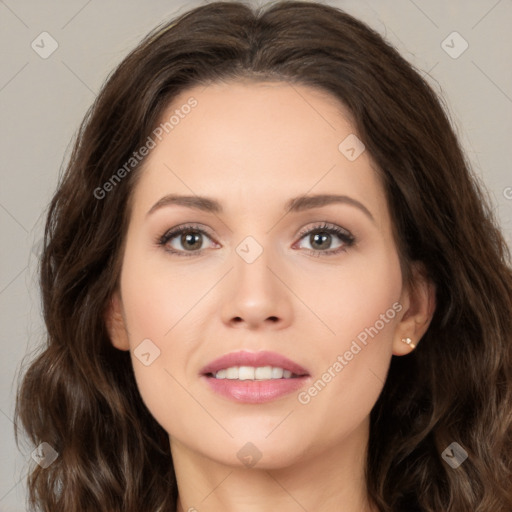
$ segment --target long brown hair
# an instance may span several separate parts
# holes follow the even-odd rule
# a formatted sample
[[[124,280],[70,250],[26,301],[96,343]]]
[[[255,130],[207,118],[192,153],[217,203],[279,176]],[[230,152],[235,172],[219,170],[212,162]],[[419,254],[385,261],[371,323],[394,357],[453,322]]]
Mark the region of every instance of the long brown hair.
[[[258,8],[239,2],[213,2],[191,10],[153,30],[109,77],[81,125],[69,162],[48,210],[40,272],[43,311],[47,332],[46,342],[24,373],[16,405],[16,426],[20,420],[31,443],[47,443],[60,455],[46,469],[35,463],[28,476],[29,505],[44,511],[162,512],[176,509],[177,488],[167,434],[147,410],[139,395],[128,353],[112,348],[104,321],[104,311],[118,283],[123,245],[130,213],[130,201],[142,160],[104,195],[97,193],[147,140],[174,96],[192,86],[239,79],[276,80],[318,87],[339,99],[350,110],[358,133],[383,180],[405,278],[413,261],[422,261],[436,288],[437,308],[429,328],[415,352],[405,357],[393,357],[386,384],[372,411],[366,476],[369,496],[380,512],[409,512],[416,507],[427,512],[510,512],[512,508],[512,277],[510,253],[493,215],[488,195],[473,173],[451,126],[445,107],[420,74],[372,29],[339,9],[318,3],[285,1]],[[441,453],[456,441],[469,455],[456,470],[444,461]]]

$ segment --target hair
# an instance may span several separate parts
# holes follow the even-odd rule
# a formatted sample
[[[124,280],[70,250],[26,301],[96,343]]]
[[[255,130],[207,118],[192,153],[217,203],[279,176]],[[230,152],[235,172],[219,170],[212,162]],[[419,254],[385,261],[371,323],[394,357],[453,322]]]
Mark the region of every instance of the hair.
[[[383,184],[405,282],[413,284],[410,268],[419,261],[436,289],[436,309],[429,327],[415,351],[404,357],[393,357],[385,385],[370,415],[370,438],[365,463],[368,496],[380,512],[441,511],[505,512],[512,510],[512,274],[509,249],[493,215],[488,194],[473,172],[454,131],[444,104],[414,67],[375,31],[338,8],[309,1],[284,1],[257,8],[240,2],[213,2],[196,7],[152,30],[109,76],[81,124],[66,167],[47,212],[39,274],[46,340],[25,370],[18,389],[15,418],[17,444],[19,420],[32,444],[47,442],[60,454],[46,469],[34,463],[27,477],[30,510],[55,511],[163,512],[176,509],[177,485],[167,434],[144,406],[135,381],[129,353],[113,348],[105,323],[105,310],[118,284],[133,192],[144,158],[100,200],[95,194],[150,136],[174,97],[193,86],[239,80],[280,81],[309,86],[331,94],[350,111],[359,138],[363,141]],[[467,451],[469,457],[455,470],[442,459],[442,452],[455,441]]]

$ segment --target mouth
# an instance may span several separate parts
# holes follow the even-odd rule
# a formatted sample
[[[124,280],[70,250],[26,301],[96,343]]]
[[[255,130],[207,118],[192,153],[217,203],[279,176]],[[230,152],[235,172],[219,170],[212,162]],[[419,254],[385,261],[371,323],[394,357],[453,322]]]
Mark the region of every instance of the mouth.
[[[240,380],[249,380],[253,381],[258,380],[267,380],[288,379],[299,378],[306,375],[299,375],[281,367],[263,366],[258,367],[246,366],[232,366],[230,367],[221,369],[213,373],[214,372],[207,373],[206,376],[217,379]]]
[[[271,352],[253,352],[242,351],[222,356],[209,364],[201,370],[201,377],[211,389],[217,394],[240,403],[262,403],[270,401],[291,393],[303,386],[310,376],[309,372],[301,366],[287,358],[279,354]]]

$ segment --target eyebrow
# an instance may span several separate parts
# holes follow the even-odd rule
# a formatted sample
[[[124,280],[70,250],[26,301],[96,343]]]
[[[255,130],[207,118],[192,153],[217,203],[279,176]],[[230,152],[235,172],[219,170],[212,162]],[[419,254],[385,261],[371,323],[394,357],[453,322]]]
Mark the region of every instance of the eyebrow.
[[[370,219],[374,222],[376,221],[370,211],[362,203],[355,199],[345,195],[323,194],[300,196],[287,201],[284,208],[285,212],[298,212],[321,207],[333,204],[347,204],[359,209]],[[169,194],[158,200],[145,215],[148,216],[159,209],[168,206],[177,205],[212,213],[219,214],[223,212],[223,208],[219,201],[212,198],[194,195],[181,195]]]

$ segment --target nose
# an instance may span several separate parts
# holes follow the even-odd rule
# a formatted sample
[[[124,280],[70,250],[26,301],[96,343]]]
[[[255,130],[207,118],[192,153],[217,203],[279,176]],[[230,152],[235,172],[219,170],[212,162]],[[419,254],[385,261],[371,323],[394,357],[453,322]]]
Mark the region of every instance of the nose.
[[[221,307],[222,321],[230,327],[244,328],[252,330],[283,329],[290,325],[293,319],[292,298],[293,294],[287,283],[286,274],[275,253],[270,250],[263,249],[253,262],[241,252],[233,254],[233,268],[227,281],[223,296],[224,300]]]

